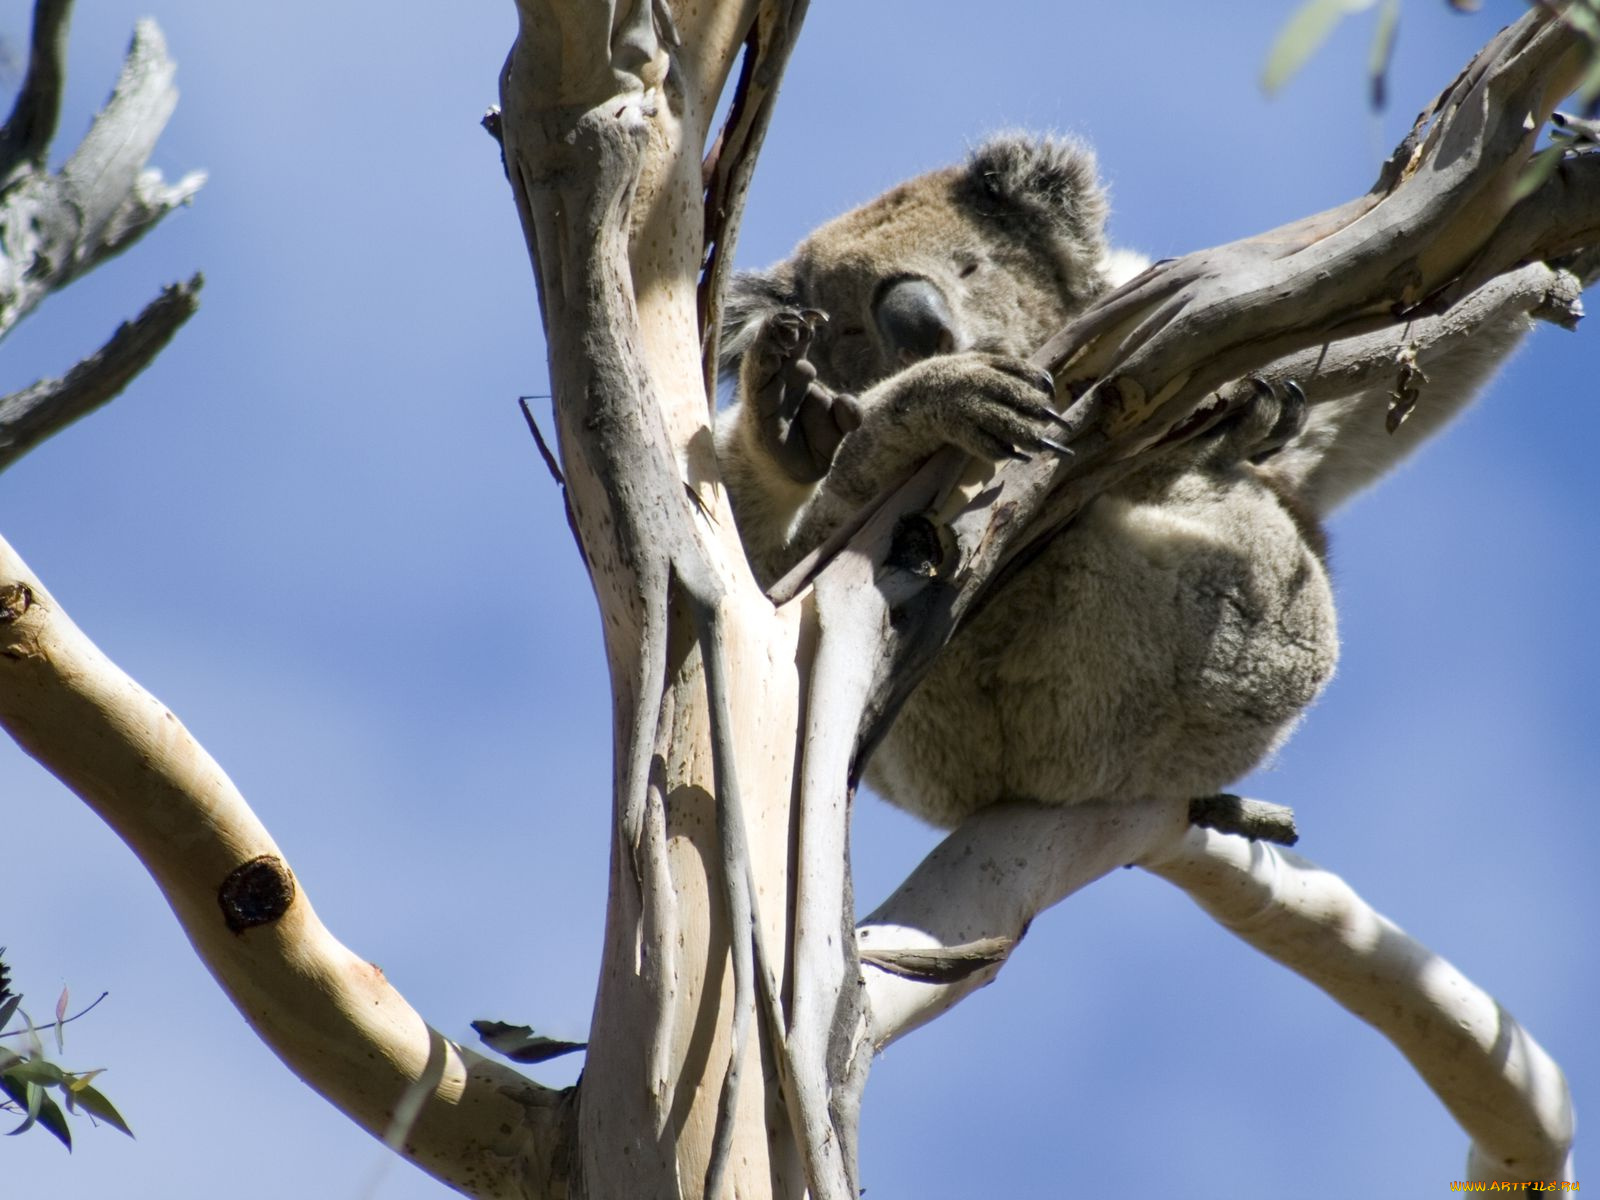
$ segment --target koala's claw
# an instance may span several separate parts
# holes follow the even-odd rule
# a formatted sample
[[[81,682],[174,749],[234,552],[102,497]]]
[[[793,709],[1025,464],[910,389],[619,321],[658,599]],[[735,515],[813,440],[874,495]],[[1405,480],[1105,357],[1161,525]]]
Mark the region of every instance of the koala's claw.
[[[816,380],[817,370],[807,357],[817,326],[827,321],[826,313],[815,309],[780,309],[767,317],[748,356],[743,391],[753,401],[762,443],[781,469],[796,482],[813,483],[825,476],[844,436],[861,425],[862,411],[854,396],[836,395]]]
[[[1303,390],[1294,379],[1284,382],[1284,392],[1280,400],[1278,417],[1265,437],[1250,457],[1251,462],[1259,464],[1274,456],[1286,445],[1304,431],[1307,421],[1307,399]]]
[[[894,402],[905,441],[919,446],[944,442],[996,463],[1003,460],[1028,461],[1038,452],[1067,450],[1048,435],[1060,421],[1052,406],[1055,399],[1054,382],[1049,373],[1022,359],[983,352],[971,352],[928,359],[903,373],[903,381]]]
[[[1250,377],[1249,382],[1256,388],[1254,396],[1203,434],[1201,439],[1216,447],[1207,454],[1222,462],[1248,461],[1256,465],[1267,461],[1302,432],[1306,423],[1307,401],[1303,390],[1295,381],[1285,381],[1280,390],[1261,377]]]

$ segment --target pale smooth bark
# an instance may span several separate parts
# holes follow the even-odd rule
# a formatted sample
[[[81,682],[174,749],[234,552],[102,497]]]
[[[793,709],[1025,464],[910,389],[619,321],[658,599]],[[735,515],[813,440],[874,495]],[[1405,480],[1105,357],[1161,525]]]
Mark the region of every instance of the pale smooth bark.
[[[1516,1181],[1574,1179],[1570,1159],[1575,1123],[1569,1088],[1557,1064],[1501,1005],[1452,966],[1370,907],[1341,878],[1289,850],[1194,828],[1141,858],[1141,865],[1184,890],[1223,926],[1257,949],[1300,974],[1386,1037],[1412,1064],[1472,1140],[1468,1168],[1473,1179]]]
[[[548,1179],[571,1114],[569,1098],[452,1042],[427,1026],[374,965],[346,948],[322,924],[283,854],[223,771],[168,709],[120,670],[80,631],[8,544],[0,540],[0,723],[19,745],[81,797],[124,840],[155,880],[200,958],[252,1027],[292,1070],[359,1124],[381,1138],[390,1132],[402,1101],[422,1095],[415,1122],[403,1134],[403,1154],[467,1195],[512,1198],[562,1195]]]

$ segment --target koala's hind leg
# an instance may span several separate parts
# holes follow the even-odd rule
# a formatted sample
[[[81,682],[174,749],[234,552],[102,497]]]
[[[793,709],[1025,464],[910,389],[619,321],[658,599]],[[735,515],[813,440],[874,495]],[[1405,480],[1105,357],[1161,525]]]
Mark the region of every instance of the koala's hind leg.
[[[760,431],[761,445],[788,477],[799,483],[812,483],[824,477],[844,436],[861,425],[861,410],[853,395],[834,393],[817,381],[817,370],[807,358],[816,326],[828,318],[817,310],[780,309],[765,318],[741,369],[741,392]]]
[[[1279,390],[1257,379],[1253,398],[1198,438],[1201,465],[1226,473],[1244,470],[1268,487],[1295,524],[1304,542],[1318,558],[1327,561],[1327,536],[1316,513],[1307,505],[1292,484],[1273,471],[1273,458],[1303,432],[1307,423],[1307,405],[1304,391],[1291,380]]]

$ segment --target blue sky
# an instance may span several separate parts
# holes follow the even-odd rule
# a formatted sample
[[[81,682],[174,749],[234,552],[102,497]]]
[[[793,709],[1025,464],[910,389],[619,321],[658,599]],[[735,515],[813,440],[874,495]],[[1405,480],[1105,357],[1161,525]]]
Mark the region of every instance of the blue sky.
[[[604,899],[610,734],[595,606],[552,487],[516,412],[515,396],[548,390],[532,275],[492,142],[476,127],[515,27],[510,0],[407,6],[287,1],[264,12],[201,0],[84,0],[74,23],[63,153],[107,92],[135,18],[154,12],[178,61],[182,102],[154,160],[169,173],[211,172],[193,208],[38,312],[5,342],[0,393],[68,368],[168,281],[206,271],[202,312],[124,397],[0,475],[0,528],[96,642],[178,713],[225,766],[280,842],[325,921],[448,1034],[488,1015],[579,1038],[588,1024]],[[1600,583],[1593,329],[1541,330],[1482,403],[1404,470],[1339,514],[1331,532],[1345,648],[1339,677],[1277,763],[1241,789],[1297,808],[1306,852],[1499,997],[1566,1067],[1582,1113],[1600,1110],[1593,1000],[1600,958],[1583,933],[1597,912],[1593,682],[1600,670],[1591,599]],[[881,1056],[868,1086],[862,1176],[872,1199],[1141,1193],[1205,1198],[1440,1195],[1462,1171],[1466,1140],[1393,1049],[1324,996],[1217,929],[1177,891],[1141,872],[1118,872],[1040,919],[997,983]],[[1493,0],[1474,18],[1413,0],[1404,16],[1388,115],[1367,113],[1362,72],[1371,17],[1355,20],[1277,101],[1264,100],[1254,80],[1286,5],[986,3],[814,4],[767,143],[738,255],[745,266],[772,262],[818,222],[1006,126],[1075,131],[1096,143],[1113,192],[1115,238],[1161,257],[1252,233],[1361,193],[1414,113],[1521,4]],[[72,1157],[38,1133],[0,1146],[7,1195],[427,1200],[446,1191],[385,1153],[291,1076],[251,1035],[197,961],[143,869],[77,800],[7,742],[0,746],[0,941],[37,1011],[62,987],[111,998],[70,1031],[68,1065],[96,1067],[139,1139],[82,1128]],[[935,841],[933,833],[864,796],[856,823],[857,895],[874,904]],[[14,47],[27,37],[22,2],[0,13],[0,35]]]

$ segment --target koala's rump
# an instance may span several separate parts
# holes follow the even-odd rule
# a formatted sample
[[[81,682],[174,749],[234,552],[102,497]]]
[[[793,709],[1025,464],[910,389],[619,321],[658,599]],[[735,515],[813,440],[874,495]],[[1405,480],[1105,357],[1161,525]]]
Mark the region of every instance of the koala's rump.
[[[938,825],[951,826],[978,808],[1009,798],[1066,804],[1089,800],[1210,795],[1249,770],[1280,743],[1332,673],[1338,653],[1333,604],[1326,573],[1275,495],[1246,467],[1234,473],[1148,474],[1101,498],[1050,544],[951,644],[908,702],[869,765],[867,781],[888,799]]]

